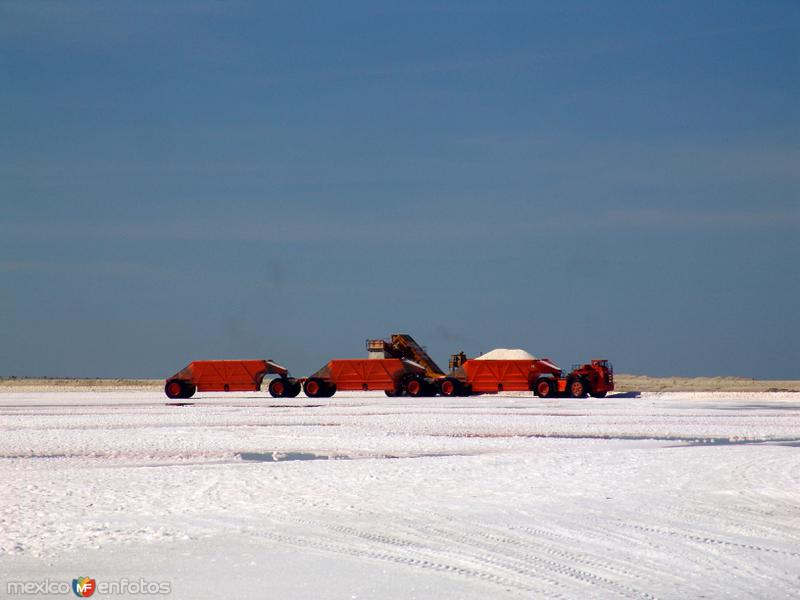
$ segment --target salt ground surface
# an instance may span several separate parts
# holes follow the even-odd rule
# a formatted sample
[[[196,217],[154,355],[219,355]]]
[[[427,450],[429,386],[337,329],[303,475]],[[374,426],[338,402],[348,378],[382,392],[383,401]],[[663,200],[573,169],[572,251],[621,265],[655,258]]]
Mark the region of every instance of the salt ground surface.
[[[173,598],[357,598],[795,598],[800,594],[800,395],[789,393],[673,393],[611,396],[602,400],[541,399],[514,395],[445,399],[390,398],[365,394],[338,394],[330,399],[275,400],[259,394],[200,395],[185,406],[171,405],[159,392],[0,392],[0,597],[9,581],[69,580],[85,574],[103,582],[124,578],[171,582]]]

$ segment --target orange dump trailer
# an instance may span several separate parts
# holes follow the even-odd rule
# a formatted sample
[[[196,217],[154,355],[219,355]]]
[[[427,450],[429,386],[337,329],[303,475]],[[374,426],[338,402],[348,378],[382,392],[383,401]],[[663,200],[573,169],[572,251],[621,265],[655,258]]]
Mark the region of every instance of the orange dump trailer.
[[[166,380],[165,393],[170,398],[191,398],[196,391],[259,391],[265,376],[271,374],[278,375],[269,383],[269,392],[274,397],[295,397],[300,392],[301,384],[298,380],[290,377],[286,368],[270,360],[258,359],[256,360],[213,360],[193,361],[186,367]]]
[[[383,391],[389,396],[399,395],[405,391],[413,396],[428,395],[424,393],[430,387],[425,384],[425,369],[416,363],[407,360],[396,358],[374,359],[334,359],[304,381],[303,388],[308,397],[330,397],[338,391]]]
[[[438,383],[441,395],[450,396],[466,394],[495,393],[505,391],[532,391],[539,377],[546,376],[552,379],[560,375],[561,369],[548,360],[528,359],[509,359],[495,360],[471,359],[466,361]]]
[[[466,359],[457,363],[449,374],[437,382],[438,392],[444,396],[454,396],[507,391],[534,391],[539,397],[549,397],[557,395],[568,395],[576,398],[583,397],[588,394],[594,397],[604,397],[607,392],[614,389],[613,370],[608,361],[597,359],[575,368],[569,373],[565,373],[549,359],[503,359],[499,360],[481,359]]]

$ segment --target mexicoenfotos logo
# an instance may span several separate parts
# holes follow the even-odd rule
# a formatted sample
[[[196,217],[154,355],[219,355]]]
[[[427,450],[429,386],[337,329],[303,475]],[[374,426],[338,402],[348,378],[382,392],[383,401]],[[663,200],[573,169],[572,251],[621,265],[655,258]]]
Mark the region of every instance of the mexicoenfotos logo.
[[[172,583],[168,581],[152,581],[141,578],[135,579],[123,578],[116,580],[98,580],[85,576],[72,579],[71,587],[67,581],[52,580],[48,578],[43,580],[17,581],[10,581],[6,583],[6,596],[23,595],[69,595],[70,589],[78,598],[97,597],[112,596],[110,597],[137,595],[167,595],[172,593]]]
[[[76,596],[81,597],[89,597],[93,595],[96,589],[96,583],[95,579],[84,576],[72,580],[72,589]]]

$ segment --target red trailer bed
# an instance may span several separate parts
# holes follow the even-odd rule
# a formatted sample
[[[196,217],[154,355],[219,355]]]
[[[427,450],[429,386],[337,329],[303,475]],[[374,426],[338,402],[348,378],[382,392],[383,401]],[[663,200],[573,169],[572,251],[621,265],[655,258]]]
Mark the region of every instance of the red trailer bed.
[[[464,363],[463,367],[466,374],[466,383],[470,386],[473,393],[491,393],[505,391],[531,391],[533,379],[542,371],[535,366],[540,361],[528,360],[469,360]]]
[[[213,360],[193,361],[185,368],[166,380],[165,391],[169,398],[189,398],[197,391],[259,391],[266,374],[276,374],[280,376],[270,385],[270,393],[273,387],[282,387],[278,396],[289,396],[294,387],[299,391],[299,385],[286,378],[289,370],[269,360],[258,359],[256,360]]]
[[[407,360],[395,358],[383,359],[335,359],[330,361],[322,368],[307,379],[304,384],[304,392],[311,397],[330,397],[337,391],[383,391],[390,395],[395,395],[405,391],[405,386],[410,384],[412,389],[423,391],[425,371],[421,366]]]

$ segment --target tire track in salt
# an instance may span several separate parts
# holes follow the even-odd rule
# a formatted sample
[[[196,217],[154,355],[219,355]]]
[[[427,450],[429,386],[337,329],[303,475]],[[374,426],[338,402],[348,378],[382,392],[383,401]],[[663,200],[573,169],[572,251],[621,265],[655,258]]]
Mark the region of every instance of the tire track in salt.
[[[449,558],[452,562],[469,564],[469,570],[484,572],[487,565],[491,568],[500,569],[503,573],[493,573],[497,577],[504,580],[517,581],[520,587],[526,589],[537,589],[534,584],[539,582],[530,582],[530,569],[517,567],[500,559],[488,558],[479,552],[452,552],[450,539],[443,541],[431,536],[432,529],[428,526],[417,523],[416,526],[406,527],[405,532],[422,541],[417,541],[361,530],[354,527],[325,522],[319,522],[293,518],[290,522],[317,529],[323,529],[370,542],[399,549],[408,552],[413,551],[429,555],[431,559],[441,562]],[[538,576],[539,581],[543,580],[550,586],[561,587],[560,582],[555,579]],[[397,522],[393,520],[393,525],[397,527]],[[521,581],[518,576],[524,576]]]
[[[515,539],[480,530],[480,525],[473,522],[469,524],[469,532],[462,530],[449,530],[438,527],[429,528],[425,530],[435,532],[452,543],[469,546],[497,556],[508,556],[508,544],[520,547],[525,551],[517,551],[517,557],[513,560],[524,565],[528,577],[541,575],[532,569],[533,565],[545,569],[569,582],[575,581],[603,589],[605,594],[609,592],[624,598],[639,598],[656,599],[654,595],[632,586],[620,582],[598,572],[604,570],[636,580],[640,580],[641,576],[595,560],[583,558],[550,545],[531,546]],[[509,568],[510,562],[507,557],[500,566]],[[539,549],[539,553],[531,552]]]
[[[383,544],[424,550],[459,560],[467,560],[523,578],[527,581],[544,580],[563,589],[571,582],[577,581],[587,585],[597,586],[625,598],[655,598],[655,596],[634,587],[626,585],[597,572],[604,570],[635,580],[641,580],[642,576],[625,570],[606,561],[591,560],[557,548],[551,545],[539,547],[540,553],[530,552],[535,549],[522,540],[496,534],[484,526],[471,522],[463,529],[450,529],[438,526],[415,524],[406,520],[406,527],[428,542],[424,545],[406,540],[359,530],[354,527],[292,519],[306,526],[320,527],[343,534]],[[457,553],[453,549],[453,543],[461,549]],[[549,577],[543,574],[542,569],[550,573]],[[576,563],[590,569],[576,567]]]
[[[524,550],[538,549],[544,553],[591,567],[604,569],[612,573],[636,580],[646,578],[643,574],[624,568],[619,561],[614,562],[595,557],[589,558],[586,552],[579,554],[568,551],[564,547],[574,547],[576,539],[574,535],[566,535],[543,529],[526,526],[502,527],[481,523],[479,531],[477,524],[471,521],[463,527],[459,528],[456,520],[445,515],[433,515],[434,519],[439,522],[444,521],[454,524],[454,528],[449,529],[467,537],[498,542],[506,552],[514,547]],[[575,527],[575,531],[580,532],[580,536],[591,537],[584,535],[591,532],[591,526],[588,522],[584,525]],[[547,542],[543,543],[542,538],[546,538]]]
[[[640,531],[649,534],[657,534],[661,536],[677,537],[692,542],[717,545],[727,547],[779,554],[796,558],[800,558],[800,552],[794,552],[752,544],[745,544],[728,540],[722,540],[711,536],[697,535],[679,531],[663,527],[647,526],[626,522],[619,522],[618,527]]]
[[[284,544],[324,551],[339,555],[344,555],[388,562],[396,564],[441,572],[469,579],[474,579],[503,588],[507,591],[535,593],[539,597],[560,598],[543,587],[530,585],[518,580],[506,577],[472,566],[463,566],[442,560],[435,556],[429,558],[423,557],[408,556],[398,552],[393,552],[380,548],[364,548],[344,543],[335,543],[318,538],[292,535],[260,530],[259,531],[245,530],[244,533],[255,537],[266,538]]]
[[[287,515],[276,515],[274,524],[280,527],[299,525],[309,532],[305,535],[265,529],[262,524],[253,524],[238,528],[241,533],[255,538],[268,539],[274,542],[346,556],[388,562],[405,566],[435,571],[462,578],[478,581],[498,587],[504,591],[527,597],[534,593],[533,597],[562,598],[561,594],[554,594],[552,587],[559,583],[552,579],[546,587],[539,582],[531,582],[487,569],[466,557],[456,554],[445,556],[434,548],[392,536],[362,531],[352,527],[288,517]],[[192,521],[218,527],[222,524],[230,525],[228,518],[206,517]],[[340,537],[333,539],[326,537],[326,531]],[[341,540],[341,534],[346,534],[346,538]]]

